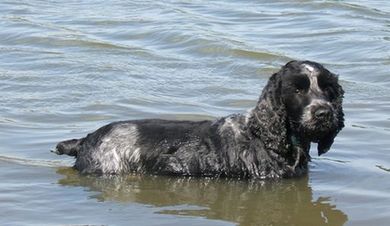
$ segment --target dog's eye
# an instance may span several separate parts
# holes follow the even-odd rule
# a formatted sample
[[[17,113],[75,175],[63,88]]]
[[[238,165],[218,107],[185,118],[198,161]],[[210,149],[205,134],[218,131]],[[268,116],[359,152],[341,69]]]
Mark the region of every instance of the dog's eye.
[[[296,92],[294,93],[301,94],[303,93],[303,89],[298,88],[294,91]]]

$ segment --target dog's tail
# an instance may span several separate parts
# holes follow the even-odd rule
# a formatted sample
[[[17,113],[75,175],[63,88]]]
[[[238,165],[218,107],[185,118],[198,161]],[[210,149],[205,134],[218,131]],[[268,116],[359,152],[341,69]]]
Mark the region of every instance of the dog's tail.
[[[81,149],[82,145],[81,145],[84,139],[85,138],[80,139],[74,139],[63,141],[57,144],[56,148],[53,150],[51,151],[59,155],[63,155],[64,154],[77,157],[79,152]]]

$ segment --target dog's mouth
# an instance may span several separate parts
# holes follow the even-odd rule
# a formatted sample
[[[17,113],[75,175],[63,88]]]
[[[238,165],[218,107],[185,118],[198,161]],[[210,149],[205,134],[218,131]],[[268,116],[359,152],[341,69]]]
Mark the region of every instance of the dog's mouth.
[[[304,137],[308,138],[311,142],[318,143],[319,140],[328,134],[336,130],[337,130],[337,124],[338,126],[337,118],[333,116],[329,116],[331,117],[315,118],[317,117],[310,118],[310,120],[301,120],[297,126],[298,128],[298,132],[302,134],[302,137]]]
[[[327,122],[329,121],[325,122],[318,122],[307,124],[303,124],[301,128],[302,128],[302,132],[306,138],[307,136],[311,142],[318,143],[318,141],[328,134],[331,133],[337,129],[337,124],[333,122]]]
[[[337,121],[337,115],[335,115],[335,112],[331,105],[312,105],[305,108],[304,112],[300,121],[300,131],[313,142],[318,142],[319,139],[333,131],[337,129],[338,122]]]

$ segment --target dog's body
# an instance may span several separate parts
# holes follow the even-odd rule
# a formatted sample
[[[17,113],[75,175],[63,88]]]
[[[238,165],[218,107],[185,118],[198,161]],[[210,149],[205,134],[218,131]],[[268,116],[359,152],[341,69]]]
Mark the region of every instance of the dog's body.
[[[336,76],[317,63],[308,61],[292,61],[287,64],[277,73],[272,76],[264,89],[256,107],[244,115],[237,114],[211,121],[175,121],[151,119],[116,122],[104,126],[83,138],[64,141],[57,144],[56,153],[61,154],[68,154],[77,158],[75,168],[84,173],[118,174],[131,172],[155,174],[174,175],[255,178],[277,178],[301,175],[307,171],[307,164],[310,159],[309,150],[311,142],[317,142],[319,155],[328,151],[333,142],[334,138],[344,125],[343,120],[342,103],[343,91],[337,80]]]

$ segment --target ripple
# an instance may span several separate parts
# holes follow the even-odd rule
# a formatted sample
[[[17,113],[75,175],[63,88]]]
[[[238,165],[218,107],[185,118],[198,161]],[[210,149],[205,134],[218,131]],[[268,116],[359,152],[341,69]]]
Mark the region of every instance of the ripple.
[[[280,54],[265,52],[256,51],[241,49],[232,49],[231,51],[235,57],[240,57],[253,59],[261,61],[261,60],[272,61],[284,61],[288,62],[288,61],[292,60],[292,59]]]
[[[378,167],[379,169],[384,171],[390,173],[390,168],[387,168],[381,165],[376,165],[377,169]]]
[[[318,61],[340,76],[341,83],[345,90],[344,108],[346,115],[346,126],[336,139],[331,151],[324,157],[314,157],[310,165],[309,182],[299,186],[288,186],[276,193],[272,190],[283,188],[278,182],[272,188],[263,188],[254,193],[248,190],[239,190],[231,196],[225,194],[226,184],[220,183],[199,185],[199,198],[193,199],[202,209],[199,214],[188,214],[195,223],[201,224],[208,219],[233,219],[244,224],[258,224],[267,215],[261,203],[275,204],[276,209],[287,206],[285,214],[300,213],[289,223],[301,225],[301,220],[319,216],[328,217],[329,209],[347,213],[350,224],[375,224],[378,219],[389,219],[383,214],[389,212],[387,191],[390,183],[384,179],[389,171],[388,165],[390,93],[389,56],[390,7],[383,1],[262,1],[150,1],[31,1],[4,1],[0,2],[0,162],[10,164],[2,164],[3,182],[0,187],[5,189],[1,204],[4,209],[15,211],[5,216],[15,220],[4,224],[45,224],[39,221],[43,211],[54,218],[48,224],[103,224],[107,222],[119,223],[118,219],[129,220],[117,215],[123,208],[114,197],[110,202],[93,202],[93,185],[81,189],[59,188],[53,172],[52,168],[72,165],[73,159],[59,160],[47,151],[60,140],[84,135],[107,123],[118,120],[157,118],[188,120],[211,119],[233,113],[243,113],[246,109],[254,106],[270,75],[279,70],[280,66],[293,59],[306,59]],[[127,190],[113,197],[128,196],[132,201],[125,206],[134,205],[134,198],[150,197],[147,186],[134,192]],[[114,183],[110,186],[95,181],[106,195],[121,186],[128,188],[128,181]],[[54,205],[58,203],[80,204],[80,200],[88,200],[84,207],[90,215],[88,219],[71,206]],[[44,204],[38,213],[7,201],[11,193],[16,203]],[[134,219],[151,219],[150,223],[159,224],[160,214],[142,212],[134,215]],[[326,206],[311,202],[318,193],[327,197]],[[72,217],[81,220],[68,222],[59,216],[73,210]],[[167,211],[174,224],[183,224],[180,218],[171,215],[183,213]],[[178,190],[187,191],[186,197],[194,197],[193,185]],[[205,187],[211,188],[212,197],[202,200]],[[237,210],[225,212],[230,209],[239,198],[241,205]],[[37,180],[35,175],[53,186],[51,190]],[[26,180],[40,184],[33,189],[26,185]],[[209,203],[214,197],[231,203]],[[164,177],[154,187],[161,190],[161,182],[170,184]],[[101,213],[107,221],[95,220],[97,213]],[[246,203],[247,197],[256,197],[247,200],[266,200],[262,202]],[[179,210],[185,207],[182,200],[177,200]],[[54,197],[66,199],[61,202],[52,202]],[[75,174],[83,184],[85,177]],[[23,193],[13,192],[16,185]],[[257,204],[260,211],[252,211]],[[298,182],[289,179],[286,184]],[[35,198],[34,192],[43,195]],[[276,222],[287,219],[278,217]],[[106,212],[112,207],[116,211]],[[301,211],[306,206],[309,211]],[[193,216],[201,216],[202,221]],[[172,192],[178,189],[173,185]]]
[[[0,155],[0,161],[9,162],[7,163],[12,163],[20,165],[36,166],[43,167],[57,168],[60,167],[69,166],[69,163],[67,163],[64,161],[47,160],[31,159],[17,158],[19,157],[4,156]]]

